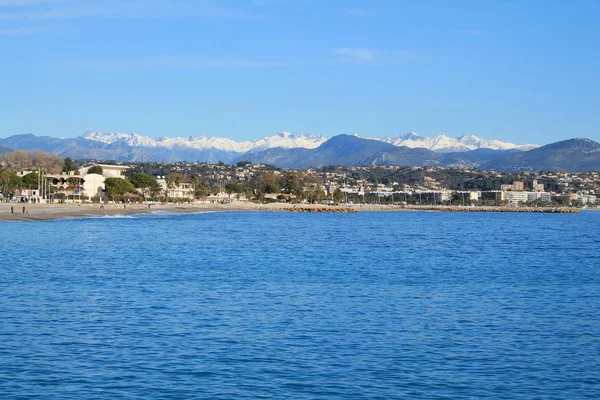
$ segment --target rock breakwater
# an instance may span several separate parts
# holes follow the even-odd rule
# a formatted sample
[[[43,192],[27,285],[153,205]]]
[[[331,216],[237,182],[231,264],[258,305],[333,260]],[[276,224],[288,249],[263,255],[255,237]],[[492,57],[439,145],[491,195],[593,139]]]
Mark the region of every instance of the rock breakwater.
[[[282,209],[284,211],[295,212],[309,212],[330,213],[355,213],[358,211],[352,208],[346,207],[287,207]]]
[[[579,208],[557,207],[496,207],[492,206],[488,207],[474,206],[475,207],[465,206],[423,206],[409,205],[402,208],[409,210],[424,210],[429,211],[452,212],[509,212],[516,213],[514,212],[529,213],[549,213],[572,214],[576,214],[580,212]]]

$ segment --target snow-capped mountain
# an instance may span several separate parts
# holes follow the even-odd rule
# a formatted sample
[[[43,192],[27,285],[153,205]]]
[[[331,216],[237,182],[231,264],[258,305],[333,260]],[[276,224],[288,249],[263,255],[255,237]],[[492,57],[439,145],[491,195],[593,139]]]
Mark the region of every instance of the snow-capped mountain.
[[[421,136],[413,132],[404,135],[400,135],[396,137],[374,138],[376,140],[380,140],[398,146],[404,146],[412,148],[423,148],[442,153],[457,152],[461,152],[478,149],[507,150],[518,150],[523,151],[535,148],[540,146],[531,144],[519,145],[511,143],[494,140],[487,141],[474,135],[464,135],[457,138],[453,138],[443,134],[432,138]]]
[[[0,145],[13,149],[30,150],[42,150],[55,153],[63,157],[70,157],[76,159],[91,159],[125,161],[159,161],[168,162],[179,161],[224,162],[229,163],[257,158],[252,156],[258,153],[292,150],[304,151],[316,149],[329,140],[327,137],[311,135],[297,135],[286,132],[281,132],[252,141],[236,141],[232,139],[209,136],[187,137],[161,137],[156,139],[133,133],[107,133],[89,131],[75,138],[60,139],[49,137],[37,137],[31,134],[17,135],[4,139],[0,139]],[[459,153],[477,149],[502,150],[526,150],[538,147],[534,145],[520,145],[493,140],[487,141],[472,135],[467,135],[457,138],[441,135],[431,138],[412,133],[395,137],[379,138],[358,142],[363,144],[373,141],[383,142],[390,145],[417,150],[426,150],[438,153]]]
[[[155,140],[135,133],[114,133],[110,132],[108,133],[87,131],[80,137],[83,139],[98,142],[105,144],[121,143],[129,146],[140,147],[140,146],[147,147],[155,147],[159,144]]]
[[[134,133],[108,133],[87,131],[81,138],[105,144],[113,144],[117,143],[135,147],[162,147],[171,150],[177,148],[185,148],[197,150],[202,150],[215,149],[227,152],[242,153],[261,151],[271,148],[305,148],[312,149],[318,147],[328,139],[324,137],[312,135],[296,135],[283,131],[272,136],[268,136],[254,141],[248,141],[238,142],[232,139],[207,136],[191,137],[187,138],[179,137],[175,137],[171,138],[163,136],[157,140]]]

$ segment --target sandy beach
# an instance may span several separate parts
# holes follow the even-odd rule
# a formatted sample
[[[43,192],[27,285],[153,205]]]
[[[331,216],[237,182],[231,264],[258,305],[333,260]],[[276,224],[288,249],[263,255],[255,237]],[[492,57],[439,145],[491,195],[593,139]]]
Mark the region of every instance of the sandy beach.
[[[51,220],[76,217],[111,215],[123,215],[147,213],[160,211],[164,212],[185,213],[193,213],[207,211],[283,211],[290,208],[310,209],[327,208],[333,210],[341,207],[333,206],[311,205],[292,205],[284,203],[259,204],[242,201],[238,201],[228,204],[209,203],[205,204],[151,204],[149,208],[147,204],[132,204],[125,207],[121,204],[109,204],[101,208],[99,204],[34,204],[12,203],[0,203],[0,221],[30,221]],[[11,214],[11,206],[15,208]],[[26,213],[22,213],[25,206]]]
[[[92,216],[128,214],[136,214],[160,211],[171,212],[191,212],[212,211],[221,210],[221,207],[213,205],[172,205],[152,204],[149,209],[147,204],[136,204],[128,205],[124,209],[123,205],[113,204],[105,205],[103,209],[97,204],[33,204],[11,203],[2,203],[0,206],[0,221],[28,221],[51,220],[66,218]],[[14,213],[11,213],[11,206],[14,207]],[[23,207],[27,211],[23,214]]]
[[[543,212],[578,213],[579,209],[569,208],[493,207],[430,206],[408,205],[410,206],[392,205],[360,204],[335,206],[331,205],[274,203],[264,204],[259,204],[243,201],[235,201],[229,204],[208,203],[190,204],[150,204],[132,204],[125,207],[121,204],[109,204],[101,208],[99,204],[40,204],[0,203],[0,222],[7,221],[30,221],[51,220],[67,218],[92,216],[148,213],[157,211],[179,213],[194,213],[206,211],[232,212],[239,211],[282,211],[354,212],[367,211],[396,212],[421,211],[456,212]],[[11,214],[11,206],[15,208]],[[22,212],[25,205],[26,213]]]

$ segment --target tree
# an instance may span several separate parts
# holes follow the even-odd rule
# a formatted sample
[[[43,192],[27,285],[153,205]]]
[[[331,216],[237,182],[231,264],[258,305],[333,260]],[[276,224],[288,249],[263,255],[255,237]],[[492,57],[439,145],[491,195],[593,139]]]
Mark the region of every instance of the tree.
[[[178,173],[174,173],[166,176],[165,179],[166,184],[167,188],[165,193],[166,195],[166,201],[168,202],[169,195],[171,190],[180,185],[183,180],[183,175]]]
[[[280,178],[278,174],[271,172],[263,172],[261,175],[261,182],[264,187],[264,193],[280,193]]]
[[[333,199],[334,203],[341,203],[344,198],[344,194],[340,188],[336,188],[334,192],[333,193]]]
[[[231,198],[231,194],[234,193],[234,187],[235,183],[231,182],[225,186],[225,191],[228,195],[229,199]]]
[[[140,189],[144,198],[144,199],[149,195],[153,196],[160,192],[160,186],[157,181],[153,176],[147,174],[141,173],[134,173],[129,177],[129,181],[135,186],[133,187]]]
[[[73,162],[73,160],[69,157],[68,157],[64,159],[64,161],[62,171],[65,173],[67,173],[71,171],[76,171],[77,169]]]
[[[80,188],[80,186],[81,182],[80,182],[79,178],[68,178],[67,181],[67,186],[74,194],[75,192],[75,190]],[[73,194],[73,196],[73,201],[75,198]]]
[[[32,152],[20,151],[14,151],[3,154],[0,154],[0,163],[13,170],[34,170],[41,169],[46,172],[53,173],[57,173],[61,171],[63,162],[56,154],[52,154],[36,150]]]
[[[135,187],[129,180],[121,178],[106,178],[105,183],[105,190],[107,195],[114,197],[118,195],[120,197],[127,193],[135,193],[136,191]]]
[[[247,188],[244,186],[240,184],[234,182],[230,182],[225,186],[226,194],[227,192],[230,198],[232,193],[236,193],[238,199],[243,194],[247,192]]]
[[[199,181],[197,185],[194,188],[194,197],[197,199],[205,198],[207,196],[211,193],[211,187],[207,182],[203,181]]]
[[[300,179],[297,172],[288,172],[285,177],[284,180],[285,184],[285,188],[290,194],[299,195],[301,194],[302,190],[300,182]]]
[[[454,205],[460,205],[464,204],[464,198],[462,193],[454,192],[453,192],[451,196],[450,203]]]
[[[97,165],[90,167],[87,172],[89,174],[97,174],[101,175],[103,174],[103,170],[101,166],[100,165]]]
[[[22,185],[22,179],[13,172],[7,169],[0,169],[0,189],[4,195],[11,195],[15,194],[16,189]]]
[[[152,198],[157,198],[160,194],[162,190],[161,186],[157,184],[157,186],[149,188],[149,193]]]
[[[38,189],[38,186],[39,176],[37,172],[33,172],[23,176],[22,181],[23,186],[27,186],[29,188],[34,189]]]

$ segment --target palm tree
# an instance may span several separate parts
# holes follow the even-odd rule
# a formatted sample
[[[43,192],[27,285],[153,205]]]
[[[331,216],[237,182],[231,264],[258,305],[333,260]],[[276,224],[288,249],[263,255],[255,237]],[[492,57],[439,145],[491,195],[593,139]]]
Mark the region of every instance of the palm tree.
[[[166,188],[165,191],[165,203],[168,203],[170,191],[174,186],[174,179],[170,176],[169,176],[165,177]]]
[[[80,185],[80,182],[78,178],[68,178],[67,181],[67,188],[73,193],[72,195],[73,203],[75,200],[75,189],[78,189]]]
[[[199,188],[201,184],[201,181],[199,176],[195,174],[191,176],[190,183],[194,199],[196,198],[196,195],[195,195],[197,188]]]

